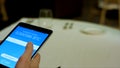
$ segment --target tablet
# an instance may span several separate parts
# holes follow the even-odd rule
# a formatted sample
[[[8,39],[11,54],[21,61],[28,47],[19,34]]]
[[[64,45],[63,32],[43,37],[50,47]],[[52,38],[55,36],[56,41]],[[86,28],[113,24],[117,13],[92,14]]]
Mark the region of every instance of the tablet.
[[[32,25],[22,22],[20,22],[6,37],[1,43],[0,46],[0,68],[3,67],[15,68],[15,66],[18,60],[24,52],[25,50],[26,45],[28,42],[32,42],[33,44],[33,53],[31,57],[32,58],[45,42],[50,36],[51,35],[53,31],[49,29],[44,28]]]

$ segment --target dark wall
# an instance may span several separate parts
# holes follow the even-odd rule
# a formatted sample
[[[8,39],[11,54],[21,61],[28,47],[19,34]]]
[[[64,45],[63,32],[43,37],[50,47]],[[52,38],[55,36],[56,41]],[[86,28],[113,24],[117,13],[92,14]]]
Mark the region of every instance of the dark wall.
[[[53,10],[53,14],[55,14],[52,16],[59,18],[66,18],[64,17],[69,18],[75,16],[79,16],[82,10],[82,0],[6,0],[6,7],[8,15],[11,21],[12,20],[18,19],[22,17],[38,17],[39,15],[39,10],[43,8],[48,8],[52,10]]]
[[[11,19],[25,17],[38,17],[39,13],[39,10],[42,8],[51,8],[52,6],[51,2],[52,4],[52,0],[46,0],[48,1],[44,0],[43,1],[41,0],[6,0],[6,7],[9,18]]]
[[[55,0],[55,17],[56,17],[60,18],[58,17],[63,18],[72,18],[78,16],[80,16],[82,11],[83,4],[83,0]]]

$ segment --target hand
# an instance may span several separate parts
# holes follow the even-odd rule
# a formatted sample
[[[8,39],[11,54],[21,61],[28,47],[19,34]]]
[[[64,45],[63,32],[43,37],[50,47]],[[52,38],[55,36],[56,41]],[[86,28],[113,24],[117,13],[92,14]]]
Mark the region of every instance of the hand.
[[[33,46],[31,42],[29,42],[26,47],[26,49],[24,53],[19,59],[16,65],[16,68],[39,68],[40,60],[40,55],[38,53],[31,59],[32,54],[33,50]]]

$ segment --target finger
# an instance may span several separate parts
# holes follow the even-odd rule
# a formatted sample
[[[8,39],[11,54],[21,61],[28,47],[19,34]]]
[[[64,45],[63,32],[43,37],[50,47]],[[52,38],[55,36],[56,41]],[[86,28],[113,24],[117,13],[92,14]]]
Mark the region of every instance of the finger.
[[[0,42],[2,41],[1,39]]]
[[[32,60],[32,68],[39,68],[40,60],[40,55],[41,54],[37,53]]]
[[[32,54],[33,50],[33,46],[31,42],[28,42],[26,46],[25,53],[24,51],[23,57],[27,59],[31,59]]]
[[[40,63],[40,54],[38,53],[34,56],[33,61],[35,61],[35,63]]]

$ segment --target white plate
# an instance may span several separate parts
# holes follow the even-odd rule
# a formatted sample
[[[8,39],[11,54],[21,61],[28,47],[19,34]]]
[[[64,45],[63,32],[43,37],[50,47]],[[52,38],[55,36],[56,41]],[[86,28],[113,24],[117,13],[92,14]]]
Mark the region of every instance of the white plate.
[[[104,30],[100,28],[95,28],[91,27],[93,28],[86,28],[81,30],[81,32],[85,34],[96,35],[103,34],[104,32]]]

